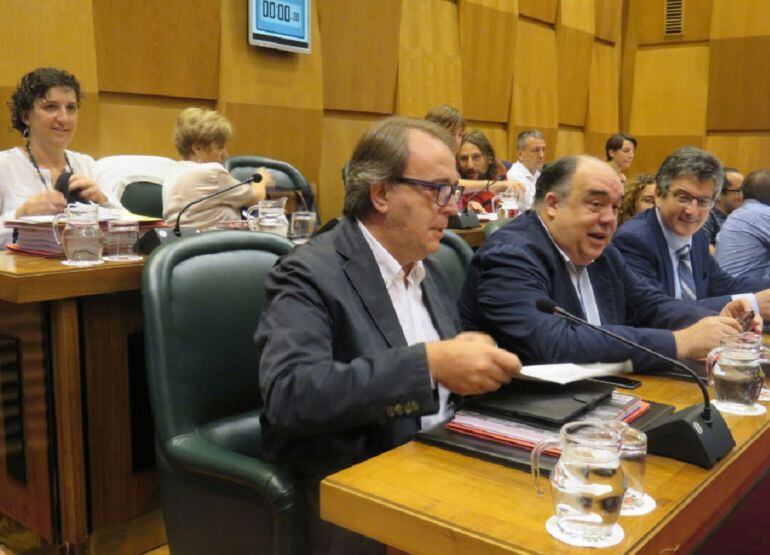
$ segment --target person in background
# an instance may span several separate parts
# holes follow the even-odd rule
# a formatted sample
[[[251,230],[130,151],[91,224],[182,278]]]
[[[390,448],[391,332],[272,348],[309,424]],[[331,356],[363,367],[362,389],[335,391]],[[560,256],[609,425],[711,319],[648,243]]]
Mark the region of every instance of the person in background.
[[[545,168],[538,181],[535,208],[494,233],[475,253],[462,291],[459,308],[464,330],[488,332],[500,347],[516,352],[524,364],[614,362],[632,361],[634,370],[650,370],[661,366],[656,358],[583,326],[576,326],[558,315],[542,313],[535,305],[540,299],[551,299],[567,311],[672,358],[698,358],[718,346],[722,337],[738,333],[742,328],[734,318],[748,311],[748,303],[743,299],[729,302],[719,317],[705,307],[669,297],[637,277],[610,242],[617,225],[617,213],[623,193],[620,179],[614,169],[600,160],[585,156],[572,156],[559,159]],[[755,318],[752,328],[761,330],[761,319]]]
[[[633,136],[623,133],[618,133],[611,136],[607,141],[605,145],[605,149],[606,159],[610,165],[617,172],[621,179],[621,182],[625,184],[627,179],[623,172],[630,167],[634,157],[637,145],[637,141]]]
[[[728,215],[741,206],[744,200],[743,189],[744,177],[736,168],[724,168],[725,175],[722,190],[710,212],[708,218],[704,224],[703,229],[709,239],[710,249],[711,254],[714,254],[714,247],[717,241],[717,236]]]
[[[457,212],[455,197],[458,188],[452,137],[442,128],[428,121],[394,117],[377,124],[362,137],[350,160],[341,221],[280,260],[265,280],[266,299],[256,336],[260,387],[265,403],[262,415],[262,457],[287,469],[300,479],[311,505],[310,536],[316,552],[359,554],[384,551],[384,547],[319,519],[318,482],[327,475],[410,441],[418,430],[438,425],[452,415],[455,395],[478,394],[498,389],[521,369],[518,357],[494,346],[489,336],[461,333],[448,279],[438,262],[427,256],[437,251],[449,217]]]
[[[732,276],[750,276],[761,279],[770,279],[770,170],[757,170],[749,174],[743,182],[743,204],[730,213],[721,228],[716,246],[715,259],[722,268]]]
[[[465,194],[462,201],[471,210],[478,212],[492,212],[491,200],[500,192],[508,189],[512,184],[506,181],[506,168],[496,157],[494,149],[484,133],[479,130],[473,130],[463,134],[456,157],[458,171],[462,179],[486,182],[484,188]]]
[[[5,245],[11,238],[12,230],[3,227],[5,220],[28,216],[63,213],[67,202],[63,193],[53,188],[63,173],[71,174],[68,181],[69,191],[83,202],[91,202],[110,207],[120,206],[118,200],[106,196],[95,180],[96,162],[91,156],[68,150],[77,130],[79,108],[82,97],[81,87],[75,76],[64,70],[53,68],[38,68],[24,75],[12,95],[9,104],[12,127],[21,133],[25,145],[0,152],[0,244]]]
[[[701,230],[715,199],[719,196],[725,174],[720,162],[714,155],[694,147],[683,147],[675,151],[664,160],[656,176],[657,190],[656,209],[643,212],[626,223],[614,236],[613,244],[622,254],[629,267],[640,277],[668,296],[696,302],[713,310],[718,310],[733,298],[746,297],[756,313],[766,319],[770,317],[770,281],[747,276],[733,277],[723,270],[709,253],[707,236]]]
[[[517,155],[518,161],[512,165],[507,174],[507,181],[521,183],[526,187],[521,197],[519,209],[524,212],[532,207],[536,188],[536,182],[545,161],[546,145],[545,137],[541,131],[536,129],[529,129],[518,134],[517,141]]]
[[[232,126],[227,119],[216,111],[192,107],[184,110],[180,113],[173,135],[175,145],[182,159],[170,169],[163,184],[163,218],[167,224],[174,225],[180,212],[189,202],[239,182],[228,173],[222,164],[228,156],[226,144],[233,134]],[[262,177],[261,181],[242,186],[193,206],[183,214],[180,224],[205,228],[230,220],[241,219],[240,209],[254,204],[265,198],[267,189],[275,183],[268,169],[261,168],[257,171]]]
[[[655,206],[655,193],[656,189],[655,174],[643,173],[638,175],[624,185],[624,194],[623,199],[618,216],[618,225],[619,227],[638,213]]]

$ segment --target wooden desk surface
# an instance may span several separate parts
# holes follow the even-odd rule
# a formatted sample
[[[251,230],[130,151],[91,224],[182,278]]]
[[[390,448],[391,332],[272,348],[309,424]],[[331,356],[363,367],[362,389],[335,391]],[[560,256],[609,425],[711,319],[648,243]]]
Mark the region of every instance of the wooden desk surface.
[[[484,241],[484,230],[486,223],[475,228],[467,229],[453,229],[452,231],[459,235],[461,237],[473,248],[479,247]]]
[[[82,296],[140,289],[143,261],[131,262],[105,262],[101,265],[83,268],[75,268],[63,265],[61,259],[40,257],[31,255],[6,252],[0,253],[0,300],[17,303],[54,300]]]
[[[554,513],[550,494],[536,496],[529,473],[418,443],[412,442],[326,478],[321,485],[321,514],[326,520],[372,537],[385,544],[414,554],[511,553],[553,553],[598,552],[568,546],[552,538],[545,530],[545,522]],[[676,548],[684,552],[693,548],[755,483],[770,465],[770,415],[756,417],[724,415],[738,446],[711,470],[652,455],[648,459],[646,489],[657,501],[657,509],[645,516],[619,518],[626,535],[624,541],[614,548],[603,549],[601,553],[652,552]],[[656,377],[642,377],[643,386],[633,392],[646,398],[675,405],[678,410],[699,401],[699,390],[692,383]]]

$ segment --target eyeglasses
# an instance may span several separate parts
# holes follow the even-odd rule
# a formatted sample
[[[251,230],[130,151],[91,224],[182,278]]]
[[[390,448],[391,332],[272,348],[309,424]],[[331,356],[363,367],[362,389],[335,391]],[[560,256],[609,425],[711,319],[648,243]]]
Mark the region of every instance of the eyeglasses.
[[[710,208],[714,203],[713,197],[697,197],[690,194],[685,191],[680,190],[672,194],[677,203],[683,206],[689,206],[695,199],[699,208]]]
[[[465,188],[456,183],[452,184],[439,183],[404,177],[397,177],[394,181],[406,184],[436,190],[436,196],[435,202],[440,207],[446,206],[453,197],[456,202],[461,198]]]
[[[743,190],[741,189],[729,189],[723,188],[722,191],[724,193],[732,193],[743,194]]]

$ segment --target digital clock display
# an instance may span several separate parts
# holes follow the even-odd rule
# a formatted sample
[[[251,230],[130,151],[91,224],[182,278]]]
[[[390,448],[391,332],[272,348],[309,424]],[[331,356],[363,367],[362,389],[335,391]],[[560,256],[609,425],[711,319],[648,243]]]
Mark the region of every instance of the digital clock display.
[[[250,32],[249,43],[287,50],[309,52],[310,41],[309,20],[309,0],[251,0],[250,5]]]

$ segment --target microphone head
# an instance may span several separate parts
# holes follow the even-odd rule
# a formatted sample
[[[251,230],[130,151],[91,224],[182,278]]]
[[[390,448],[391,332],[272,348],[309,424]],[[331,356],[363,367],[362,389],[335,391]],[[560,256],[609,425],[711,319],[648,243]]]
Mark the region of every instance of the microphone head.
[[[254,183],[258,183],[262,181],[264,179],[263,178],[262,174],[255,172],[252,176],[252,180]]]
[[[535,303],[536,308],[540,311],[546,313],[550,314],[554,314],[558,306],[556,302],[549,298],[539,298]]]

